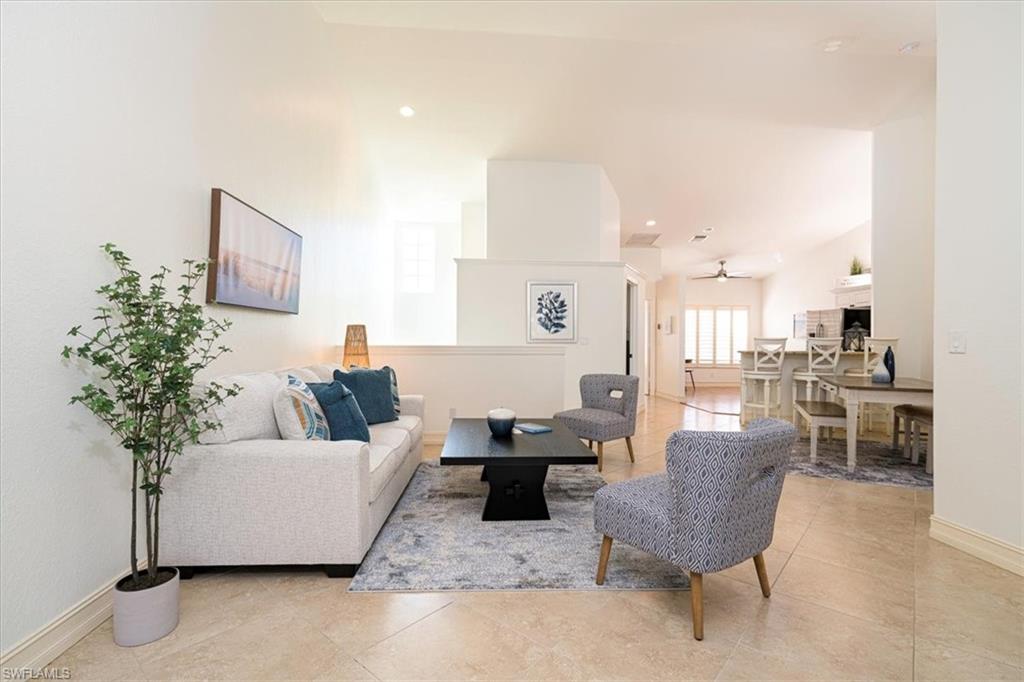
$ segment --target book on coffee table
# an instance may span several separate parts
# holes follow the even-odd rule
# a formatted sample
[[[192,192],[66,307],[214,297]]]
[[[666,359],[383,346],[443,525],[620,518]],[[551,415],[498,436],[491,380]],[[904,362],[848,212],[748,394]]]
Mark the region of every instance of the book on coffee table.
[[[548,426],[534,423],[519,423],[514,426],[525,434],[538,434],[551,432],[552,428]]]

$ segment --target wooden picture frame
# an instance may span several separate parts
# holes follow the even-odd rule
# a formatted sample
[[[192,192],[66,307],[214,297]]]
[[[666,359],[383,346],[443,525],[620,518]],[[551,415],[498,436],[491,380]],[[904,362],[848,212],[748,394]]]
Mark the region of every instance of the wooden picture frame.
[[[213,188],[211,199],[211,223],[206,302],[281,312],[298,314],[301,276],[302,236],[239,198],[220,188]]]

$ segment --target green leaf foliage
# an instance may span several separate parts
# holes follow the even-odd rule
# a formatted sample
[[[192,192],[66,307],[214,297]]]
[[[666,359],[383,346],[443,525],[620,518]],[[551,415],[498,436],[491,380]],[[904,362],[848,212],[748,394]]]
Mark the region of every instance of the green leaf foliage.
[[[155,578],[159,557],[159,504],[165,477],[171,473],[171,463],[187,444],[195,443],[202,432],[220,427],[211,417],[211,409],[238,394],[240,386],[225,386],[212,382],[198,389],[195,375],[231,349],[217,342],[232,323],[206,316],[203,305],[192,301],[192,294],[205,275],[208,265],[206,261],[183,260],[184,270],[172,292],[167,281],[172,272],[164,266],[145,280],[133,267],[132,260],[112,243],[101,246],[116,268],[116,279],[96,289],[105,301],[94,310],[95,332],[87,332],[84,325],[73,326],[68,333],[76,345],[65,346],[60,354],[65,360],[78,359],[95,370],[96,380],[84,385],[70,400],[88,409],[109,428],[116,441],[131,455],[133,466],[132,566],[134,579],[139,580],[135,553],[136,517],[139,490],[145,497],[147,553],[150,581]]]

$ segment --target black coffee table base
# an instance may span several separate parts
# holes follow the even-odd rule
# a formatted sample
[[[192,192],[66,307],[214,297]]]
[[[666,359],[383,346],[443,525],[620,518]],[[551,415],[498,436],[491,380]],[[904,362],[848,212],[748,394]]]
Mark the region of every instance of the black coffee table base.
[[[484,467],[481,479],[488,482],[490,489],[482,516],[483,521],[532,520],[549,520],[550,516],[544,495],[544,485],[548,469],[548,465],[489,465]]]

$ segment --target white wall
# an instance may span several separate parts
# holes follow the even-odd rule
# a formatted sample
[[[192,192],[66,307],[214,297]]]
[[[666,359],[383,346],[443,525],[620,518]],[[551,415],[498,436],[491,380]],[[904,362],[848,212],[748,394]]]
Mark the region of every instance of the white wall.
[[[486,210],[483,202],[463,202],[461,206],[461,249],[458,255],[465,258],[486,258]]]
[[[577,407],[580,403],[578,384],[581,374],[600,372],[623,373],[625,366],[625,266],[617,263],[573,263],[458,259],[458,345],[478,345],[519,346],[527,343],[527,320],[526,283],[531,280],[577,281],[578,315],[577,344],[561,344],[565,350],[565,381],[564,400],[566,407]]]
[[[874,335],[900,338],[897,357],[897,374],[932,379],[934,248],[934,171],[935,126],[933,105],[917,115],[885,123],[874,130],[873,141],[872,251],[873,287],[872,330]]]
[[[762,322],[762,279],[750,279],[748,280],[730,280],[726,282],[719,282],[715,280],[687,280],[685,290],[685,306],[705,306],[712,305],[747,306],[749,310],[747,348],[753,348],[752,339],[760,334]],[[697,384],[740,384],[740,368],[712,368],[700,367],[694,364],[694,379]]]
[[[662,276],[661,258],[662,254],[661,249],[656,247],[621,247],[620,253],[621,260],[642,273],[649,282],[654,283]]]
[[[487,258],[510,260],[618,261],[618,200],[601,166],[579,163],[488,160],[487,165],[486,242]]]
[[[370,324],[389,313],[389,287],[352,286],[374,280],[375,214],[373,176],[367,172],[358,134],[350,125],[344,86],[317,12],[307,4],[175,3],[3,3],[2,10],[2,377],[0,444],[0,589],[3,595],[1,648],[4,652],[128,568],[129,460],[86,410],[66,404],[86,377],[57,359],[68,327],[89,320],[99,299],[92,291],[114,274],[96,246],[112,240],[134,255],[142,272],[207,255],[210,187],[224,187],[304,236],[300,315],[291,315],[225,307],[210,310],[236,323],[224,341],[234,349],[217,370],[269,368],[330,358],[347,322],[357,318]]]
[[[786,255],[781,269],[762,281],[762,313],[761,332],[764,337],[790,337],[791,348],[802,349],[804,344],[791,338],[793,333],[793,315],[811,310],[836,308],[836,297],[831,291],[835,286],[835,279],[849,275],[849,264],[856,255],[867,267],[871,267],[871,223],[864,223],[832,240],[812,249],[792,255]]]
[[[936,8],[938,37],[936,132],[935,290],[935,494],[932,533],[959,527],[1004,544],[1008,556],[1015,551],[1019,570],[1024,570],[1021,552],[1024,545],[1024,500],[1022,419],[1022,309],[1024,302],[1022,227],[1022,167],[1024,163],[1022,128],[1022,4],[984,2],[980,3],[939,3]],[[966,354],[948,354],[948,336],[952,330],[966,333]]]
[[[677,400],[684,395],[683,377],[684,307],[685,303],[686,279],[677,274],[666,274],[657,282],[656,291],[655,384],[655,394]],[[668,322],[672,317],[670,333]]]
[[[489,410],[499,406],[514,409],[520,419],[547,418],[564,408],[565,348],[550,346],[459,346],[372,346],[371,353],[374,365],[388,365],[395,369],[399,380],[400,391],[404,394],[421,394],[425,396],[426,406],[424,428],[428,442],[439,443],[449,427],[451,416],[484,417]]]

